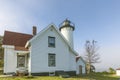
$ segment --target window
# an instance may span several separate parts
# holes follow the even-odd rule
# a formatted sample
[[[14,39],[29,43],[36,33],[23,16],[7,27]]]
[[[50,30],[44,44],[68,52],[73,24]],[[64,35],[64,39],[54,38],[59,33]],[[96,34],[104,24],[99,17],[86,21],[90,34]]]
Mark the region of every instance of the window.
[[[17,67],[25,67],[25,56],[23,55],[18,55],[17,58]]]
[[[48,54],[48,66],[51,67],[55,67],[56,66],[55,62],[56,64],[55,59],[55,54]]]
[[[48,40],[48,47],[55,47],[55,37],[50,37],[49,35]]]

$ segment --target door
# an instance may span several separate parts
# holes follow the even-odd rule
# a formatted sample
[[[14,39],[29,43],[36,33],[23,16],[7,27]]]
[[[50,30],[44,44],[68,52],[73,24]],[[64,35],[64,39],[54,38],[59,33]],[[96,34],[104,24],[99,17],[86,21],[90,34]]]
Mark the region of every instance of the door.
[[[25,67],[25,55],[18,55],[17,58],[17,65],[18,69],[20,67]]]
[[[27,67],[26,63],[27,65],[26,61],[27,63],[26,55],[17,55],[17,72],[16,70],[17,74],[22,73],[27,73],[27,68],[25,67]]]
[[[80,65],[79,68],[79,74],[82,74],[82,65]]]

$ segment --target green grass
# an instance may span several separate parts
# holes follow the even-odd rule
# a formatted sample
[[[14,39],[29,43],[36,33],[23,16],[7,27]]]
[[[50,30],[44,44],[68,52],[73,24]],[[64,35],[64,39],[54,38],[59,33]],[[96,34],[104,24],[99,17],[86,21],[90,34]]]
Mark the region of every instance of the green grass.
[[[12,77],[0,78],[0,80],[119,80],[120,78],[120,77],[110,74],[109,74],[96,73],[89,75],[77,76],[69,78],[63,78],[56,76],[40,76],[30,77],[24,76],[26,77]]]

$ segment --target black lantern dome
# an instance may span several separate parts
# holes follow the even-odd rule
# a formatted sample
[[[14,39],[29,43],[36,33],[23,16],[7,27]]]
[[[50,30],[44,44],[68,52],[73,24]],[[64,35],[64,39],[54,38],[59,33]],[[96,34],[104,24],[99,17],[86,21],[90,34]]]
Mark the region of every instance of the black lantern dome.
[[[69,27],[73,29],[74,32],[75,28],[74,26],[76,26],[69,20],[67,19],[63,21],[60,25],[59,30],[61,31],[62,28]]]

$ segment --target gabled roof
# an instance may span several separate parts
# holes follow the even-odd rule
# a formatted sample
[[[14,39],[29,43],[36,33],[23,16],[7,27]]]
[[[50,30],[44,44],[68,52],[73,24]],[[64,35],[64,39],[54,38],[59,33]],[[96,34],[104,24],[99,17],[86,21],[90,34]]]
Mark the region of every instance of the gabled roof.
[[[27,41],[33,37],[32,35],[28,34],[21,33],[8,31],[5,31],[3,39],[3,45],[14,45],[15,46],[15,50],[26,50],[28,49],[24,49],[26,48],[24,47]]]
[[[30,43],[39,36],[43,34],[41,33],[43,33],[49,29],[51,27],[55,29],[56,31],[62,38],[68,46],[70,49],[74,54],[75,55],[77,56],[78,54],[69,44],[67,40],[65,38],[61,33],[57,27],[53,24],[49,24],[51,25],[47,25],[49,26],[45,28],[36,35],[31,39],[29,40],[25,46],[26,47],[30,46]]]
[[[86,63],[81,56],[76,56],[76,62],[80,59],[85,63]]]
[[[80,56],[77,56],[76,58],[76,62],[79,60]]]
[[[24,47],[16,46],[15,45],[15,50],[24,51],[28,51],[28,49]]]

